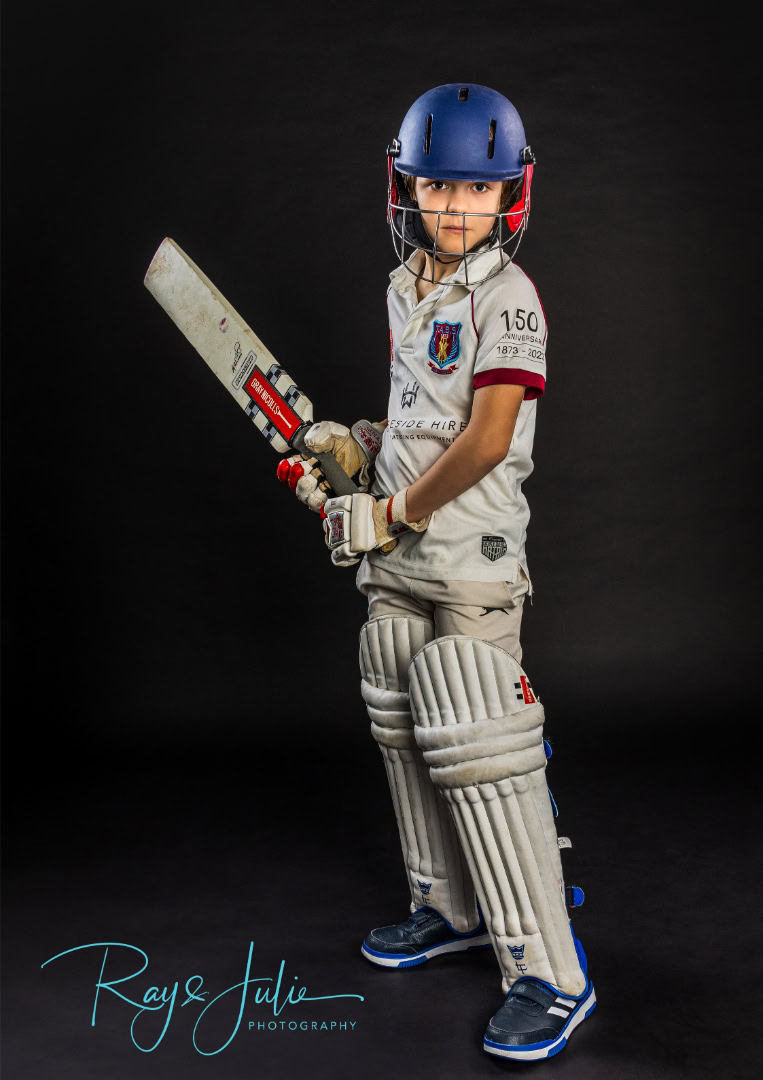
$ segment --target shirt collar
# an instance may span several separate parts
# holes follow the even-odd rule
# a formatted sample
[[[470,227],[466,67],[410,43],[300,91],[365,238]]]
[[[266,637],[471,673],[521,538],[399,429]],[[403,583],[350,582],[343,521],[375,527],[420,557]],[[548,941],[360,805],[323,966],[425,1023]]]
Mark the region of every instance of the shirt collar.
[[[406,261],[405,265],[401,264],[388,275],[392,286],[402,297],[411,292],[414,306],[418,303],[415,290],[416,276],[422,271],[425,261],[424,252],[418,248]],[[410,266],[410,270],[405,268]]]
[[[481,282],[500,260],[500,252],[498,247],[481,253],[468,260],[469,283],[466,282],[466,263],[463,259],[455,272],[447,278],[449,284],[444,288],[451,289],[456,285],[470,292],[477,286],[472,281]],[[389,274],[391,285],[399,294],[412,293],[414,304],[418,303],[415,289],[416,275],[420,273],[425,265],[425,257],[423,249],[417,249],[408,259],[405,265],[401,265]]]

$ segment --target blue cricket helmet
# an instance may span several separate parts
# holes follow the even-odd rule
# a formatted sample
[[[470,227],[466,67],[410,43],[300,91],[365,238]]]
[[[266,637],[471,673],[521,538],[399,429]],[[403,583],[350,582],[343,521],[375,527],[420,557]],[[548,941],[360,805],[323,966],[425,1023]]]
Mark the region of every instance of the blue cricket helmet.
[[[406,265],[406,249],[423,248],[436,262],[445,254],[429,237],[422,220],[422,212],[405,187],[404,176],[421,177],[446,181],[516,181],[507,187],[493,228],[487,239],[464,252],[468,281],[468,264],[482,250],[501,249],[500,269],[504,267],[504,254],[512,261],[529,221],[531,186],[536,158],[526,141],[523,125],[516,108],[503,94],[478,84],[451,83],[431,89],[416,100],[405,116],[398,135],[387,148],[388,185],[387,216],[396,252],[402,264]],[[438,223],[443,212],[437,212]]]
[[[517,110],[505,96],[483,85],[451,83],[434,88],[417,99],[404,118],[397,141],[396,168],[400,173],[446,180],[475,180],[496,181],[522,176],[527,157],[522,154],[527,149],[524,128]]]

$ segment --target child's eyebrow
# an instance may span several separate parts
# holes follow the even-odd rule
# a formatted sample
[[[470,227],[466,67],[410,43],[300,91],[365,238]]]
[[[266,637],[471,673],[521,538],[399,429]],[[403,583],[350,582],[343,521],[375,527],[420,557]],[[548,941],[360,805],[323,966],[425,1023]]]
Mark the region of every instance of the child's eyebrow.
[[[451,180],[445,178],[427,177],[420,177],[419,179],[429,182],[458,183],[458,182],[469,183],[482,183],[487,184],[499,182],[497,181],[470,179],[461,181]]]

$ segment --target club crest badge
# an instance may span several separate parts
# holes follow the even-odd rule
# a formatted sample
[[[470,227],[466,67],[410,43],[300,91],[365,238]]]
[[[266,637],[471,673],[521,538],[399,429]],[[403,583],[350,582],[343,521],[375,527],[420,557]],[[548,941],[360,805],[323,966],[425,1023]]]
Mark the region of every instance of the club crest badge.
[[[433,330],[428,346],[429,366],[432,371],[437,374],[449,375],[456,371],[458,366],[455,362],[460,354],[460,337],[461,323],[438,322],[433,322]]]

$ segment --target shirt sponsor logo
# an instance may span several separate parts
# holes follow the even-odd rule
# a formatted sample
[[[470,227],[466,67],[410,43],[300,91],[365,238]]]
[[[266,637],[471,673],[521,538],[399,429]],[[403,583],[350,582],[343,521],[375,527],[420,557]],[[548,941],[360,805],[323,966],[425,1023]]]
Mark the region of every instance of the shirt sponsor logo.
[[[433,322],[433,330],[428,347],[428,354],[430,358],[428,365],[431,370],[437,374],[449,375],[456,371],[458,366],[455,362],[460,354],[460,337],[461,323],[438,322]]]
[[[411,417],[410,419],[396,418],[390,418],[387,429],[387,440],[432,440],[450,445],[460,433],[465,430],[469,422],[444,418],[432,419]]]
[[[506,554],[508,549],[506,539],[501,536],[482,536],[481,551],[483,555],[492,562],[502,557]]]
[[[414,380],[413,388],[407,383],[402,392],[401,401],[401,408],[410,407],[415,403],[420,387],[417,381]]]

